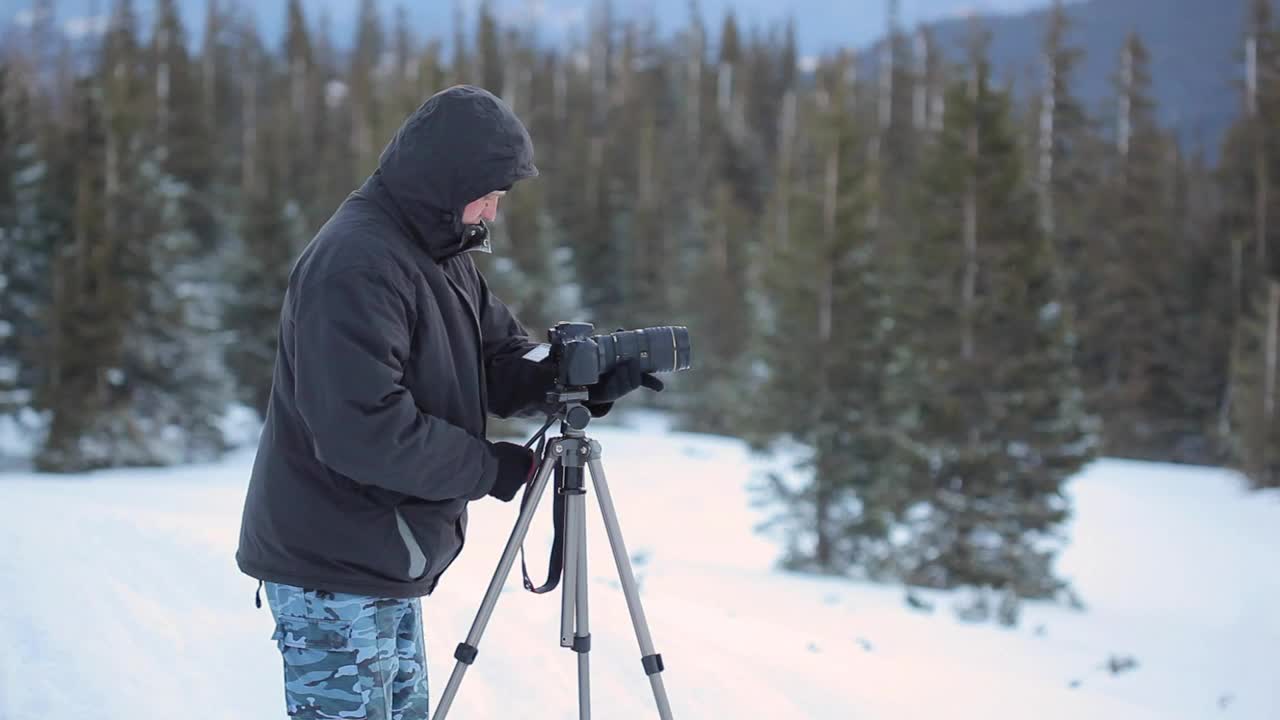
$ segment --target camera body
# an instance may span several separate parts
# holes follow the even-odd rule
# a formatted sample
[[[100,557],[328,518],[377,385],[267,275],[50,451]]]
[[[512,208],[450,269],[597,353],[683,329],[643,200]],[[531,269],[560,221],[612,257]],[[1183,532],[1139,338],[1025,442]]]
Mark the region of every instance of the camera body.
[[[628,331],[622,330],[609,334],[594,334],[594,324],[583,322],[561,322],[548,330],[551,355],[557,367],[557,382],[564,387],[583,387],[597,383],[601,376],[619,364],[633,359],[639,361],[642,372],[674,372],[691,368],[691,347],[687,328],[671,326],[655,327]]]

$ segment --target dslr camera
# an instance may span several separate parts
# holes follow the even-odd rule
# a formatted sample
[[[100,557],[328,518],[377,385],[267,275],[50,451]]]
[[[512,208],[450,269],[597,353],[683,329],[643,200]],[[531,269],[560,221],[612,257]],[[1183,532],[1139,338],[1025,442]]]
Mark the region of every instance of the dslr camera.
[[[619,331],[607,334],[594,334],[594,325],[584,322],[562,322],[547,330],[552,356],[557,368],[557,382],[564,387],[585,387],[596,383],[601,376],[619,364],[634,359],[638,361],[643,372],[674,372],[688,370],[691,366],[691,346],[687,327],[667,326]]]

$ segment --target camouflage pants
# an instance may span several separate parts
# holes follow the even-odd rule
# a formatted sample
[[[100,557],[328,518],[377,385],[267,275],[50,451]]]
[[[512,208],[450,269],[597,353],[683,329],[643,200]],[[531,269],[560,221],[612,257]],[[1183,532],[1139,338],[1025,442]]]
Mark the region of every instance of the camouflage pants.
[[[428,692],[420,599],[389,599],[313,590],[267,582],[264,589],[277,626],[273,636],[283,656],[286,707],[289,717],[314,719],[385,720],[428,720]]]

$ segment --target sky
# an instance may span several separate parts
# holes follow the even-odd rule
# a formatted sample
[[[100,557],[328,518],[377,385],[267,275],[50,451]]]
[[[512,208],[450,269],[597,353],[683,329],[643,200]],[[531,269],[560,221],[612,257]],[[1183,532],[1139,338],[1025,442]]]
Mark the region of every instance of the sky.
[[[708,22],[713,28],[727,7],[733,7],[746,27],[756,26],[766,30],[778,26],[787,15],[794,15],[804,52],[818,52],[836,46],[864,46],[874,42],[886,26],[887,0],[788,0],[698,0]],[[489,0],[498,13],[514,23],[533,16],[548,35],[559,36],[568,33],[580,36],[587,25],[594,2],[579,0]],[[1049,0],[901,0],[902,21],[909,26],[918,22],[966,15],[970,12],[1018,12],[1045,6]],[[644,13],[652,9],[664,30],[685,25],[691,0],[614,0],[615,9]],[[454,2],[406,3],[421,35],[448,37]],[[56,0],[61,26],[76,35],[102,24],[86,20],[95,8],[102,13],[113,4],[113,0]],[[359,3],[352,0],[303,0],[314,23],[322,8],[327,10],[338,32],[352,23]],[[285,0],[257,3],[232,0],[255,14],[269,34],[283,22]],[[32,0],[0,0],[0,24],[21,26],[30,22]],[[179,0],[194,38],[208,0]],[[145,22],[154,4],[148,0],[135,0],[135,7]],[[458,0],[465,13],[472,16],[482,0]],[[379,5],[389,14],[399,0],[383,0]]]

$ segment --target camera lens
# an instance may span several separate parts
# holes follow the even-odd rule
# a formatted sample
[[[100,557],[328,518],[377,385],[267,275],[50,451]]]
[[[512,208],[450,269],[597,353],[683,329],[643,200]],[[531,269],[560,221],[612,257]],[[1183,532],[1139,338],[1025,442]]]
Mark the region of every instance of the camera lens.
[[[691,366],[691,343],[687,327],[678,326],[661,326],[596,336],[601,372],[629,359],[637,359],[643,372],[674,372],[688,370]]]

